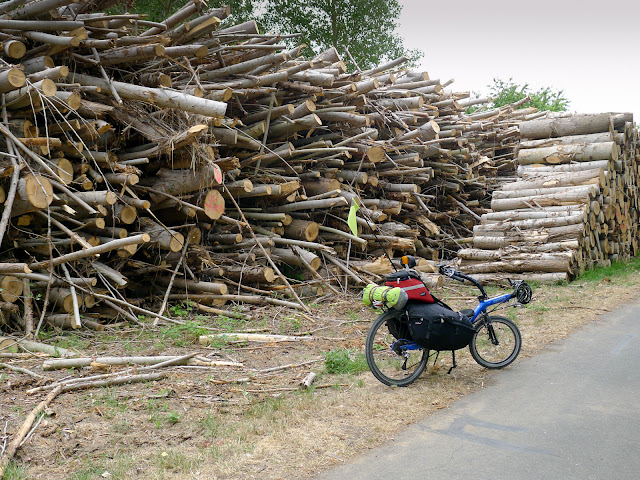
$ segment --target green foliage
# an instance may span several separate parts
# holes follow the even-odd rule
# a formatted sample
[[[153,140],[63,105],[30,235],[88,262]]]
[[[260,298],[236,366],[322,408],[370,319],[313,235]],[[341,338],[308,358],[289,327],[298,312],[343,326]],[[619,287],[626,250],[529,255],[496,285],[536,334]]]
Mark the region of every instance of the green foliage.
[[[368,370],[368,366],[364,354],[358,353],[354,350],[350,349],[341,349],[339,350],[329,351],[325,356],[325,365],[327,373],[334,374],[358,374]]]
[[[192,310],[192,306],[190,302],[184,302],[179,304],[168,307],[168,310],[173,316],[184,317],[188,316]]]
[[[208,330],[204,329],[196,322],[187,321],[184,325],[172,325],[161,328],[160,333],[163,340],[169,341],[176,346],[184,346],[197,342],[199,336],[208,333]]]
[[[587,271],[580,276],[579,280],[583,282],[596,283],[618,279],[619,280],[625,280],[634,272],[640,271],[640,258],[636,257],[627,262],[613,262],[610,266],[604,267],[600,267]]]
[[[257,21],[261,31],[274,32],[283,34],[302,33],[301,38],[292,41],[292,45],[298,45],[302,42],[307,45],[307,55],[312,56],[334,46],[339,52],[345,62],[351,64],[351,56],[359,69],[366,69],[403,55],[415,62],[424,54],[418,50],[409,50],[404,47],[401,36],[397,34],[398,20],[402,7],[398,0],[235,0],[220,1],[215,0],[208,3],[209,7],[230,6],[232,15],[224,21],[224,25],[233,25],[253,19]],[[134,0],[133,5],[128,7],[129,11],[146,14],[148,20],[160,22],[183,6],[187,0]],[[111,9],[111,13],[123,13],[132,2],[122,1]]]
[[[545,110],[554,111],[566,111],[569,106],[570,102],[564,95],[564,90],[555,91],[548,87],[541,88],[536,91],[532,91],[529,84],[517,85],[511,77],[506,81],[494,77],[493,84],[488,86],[493,108],[511,104],[520,101],[528,96],[531,99],[519,108],[537,107],[541,111]]]
[[[396,32],[399,17],[402,7],[397,0],[270,0],[265,3],[266,12],[261,18],[260,24],[271,30],[283,33],[302,33],[302,40],[313,54],[317,54],[332,46],[336,48],[346,62],[351,60],[349,53],[360,69],[366,69],[383,62],[406,54],[415,61],[422,55],[419,51],[407,51],[403,44],[402,39]]]

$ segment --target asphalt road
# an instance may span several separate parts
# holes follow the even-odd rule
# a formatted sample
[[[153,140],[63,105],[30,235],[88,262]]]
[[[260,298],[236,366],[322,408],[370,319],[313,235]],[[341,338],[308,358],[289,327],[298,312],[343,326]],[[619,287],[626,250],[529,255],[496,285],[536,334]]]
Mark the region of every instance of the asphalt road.
[[[608,314],[533,358],[517,360],[512,366],[496,373],[494,383],[483,390],[467,396],[397,435],[394,441],[319,476],[317,480],[438,479],[511,480],[584,480],[589,479],[640,480],[640,302]],[[595,297],[588,302],[597,305]]]

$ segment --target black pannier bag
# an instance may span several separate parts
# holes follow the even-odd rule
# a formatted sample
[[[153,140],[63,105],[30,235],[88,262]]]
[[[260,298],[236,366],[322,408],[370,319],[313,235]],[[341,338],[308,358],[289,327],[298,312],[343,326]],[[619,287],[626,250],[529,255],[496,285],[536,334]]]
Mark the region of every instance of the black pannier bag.
[[[387,326],[389,331],[395,339],[401,340],[402,339],[411,341],[412,337],[409,328],[406,315],[402,315],[397,317],[393,317],[387,320]]]
[[[436,300],[436,303],[410,302],[405,306],[408,317],[408,327],[412,340],[419,345],[429,350],[442,351],[456,350],[468,346],[475,330],[474,326],[466,316],[449,308],[442,302]]]

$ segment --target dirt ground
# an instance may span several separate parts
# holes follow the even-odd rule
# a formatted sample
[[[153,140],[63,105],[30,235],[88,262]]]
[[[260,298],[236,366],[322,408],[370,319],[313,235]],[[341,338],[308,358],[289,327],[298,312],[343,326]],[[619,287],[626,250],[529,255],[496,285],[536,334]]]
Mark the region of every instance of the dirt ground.
[[[330,298],[319,304],[310,304],[314,314],[310,318],[290,309],[253,308],[250,322],[205,316],[186,308],[173,307],[172,313],[188,325],[151,328],[120,326],[105,331],[49,332],[42,341],[75,350],[82,356],[178,355],[195,352],[209,360],[237,362],[243,366],[225,367],[190,366],[166,368],[167,378],[154,382],[98,388],[61,394],[54,400],[11,464],[4,478],[19,479],[277,479],[308,478],[359,453],[400,436],[405,426],[449,405],[458,398],[490,384],[500,371],[489,372],[475,363],[465,349],[456,354],[459,366],[447,376],[452,357],[445,353],[409,388],[386,388],[362,368],[365,336],[375,313],[353,298],[345,299]],[[515,364],[603,314],[637,298],[640,288],[640,274],[632,268],[618,275],[563,285],[534,287],[534,301],[525,308],[507,310],[500,313],[516,319],[524,337],[521,355]],[[26,390],[65,377],[104,373],[104,368],[46,371],[42,370],[43,356],[26,359],[0,359],[44,376],[44,381],[0,367],[0,450],[30,412],[45,396],[46,392],[27,395]],[[220,342],[205,348],[196,342],[203,325],[221,332],[237,331],[295,335],[308,334],[312,340],[282,343]],[[435,293],[457,308],[473,307],[472,290],[449,284]],[[311,372],[318,374],[313,388],[303,391],[298,383]],[[325,360],[329,356],[343,373],[328,373]]]

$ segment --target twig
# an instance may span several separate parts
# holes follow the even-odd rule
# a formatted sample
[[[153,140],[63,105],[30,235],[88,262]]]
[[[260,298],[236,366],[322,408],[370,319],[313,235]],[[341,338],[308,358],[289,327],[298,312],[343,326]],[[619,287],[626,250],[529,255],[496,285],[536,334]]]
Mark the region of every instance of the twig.
[[[43,376],[31,371],[30,370],[4,363],[0,363],[0,368],[4,368],[29,375],[35,378],[40,379],[44,378]]]
[[[16,157],[13,147],[13,142],[7,137],[7,147],[11,155],[9,156],[13,169],[11,181],[8,193],[3,206],[4,210],[0,222],[0,244],[1,244],[8,225],[14,200],[16,193],[22,164],[19,165],[15,159]],[[3,106],[2,112],[3,122],[8,123],[8,119],[7,115],[6,106]],[[2,98],[3,105],[5,96],[3,93]]]
[[[306,268],[324,285],[337,295],[340,295],[340,292],[321,276],[317,272],[317,271],[313,269],[306,259],[305,259],[301,248],[295,245],[291,245],[293,250]]]
[[[185,239],[185,240],[183,249],[179,260],[172,274],[164,296],[162,304],[158,312],[158,315],[163,315],[167,305],[169,296],[176,276],[184,260],[185,256],[189,243],[189,238]],[[153,323],[154,328],[156,325],[157,327],[158,319],[157,316]]]
[[[268,254],[263,246],[258,240],[254,232],[239,206],[232,195],[227,186],[223,183],[224,190],[234,205],[242,219],[242,221],[246,223],[248,229],[257,245],[266,259],[274,270],[282,280],[298,303],[307,313],[312,314],[311,310],[304,304],[293,289],[285,276],[281,272]]]
[[[9,444],[0,462],[0,478],[4,478],[5,471],[8,465],[33,424],[36,418],[56,397],[62,391],[62,387],[57,387],[39,404],[30,412],[18,432],[14,436],[13,440]]]

